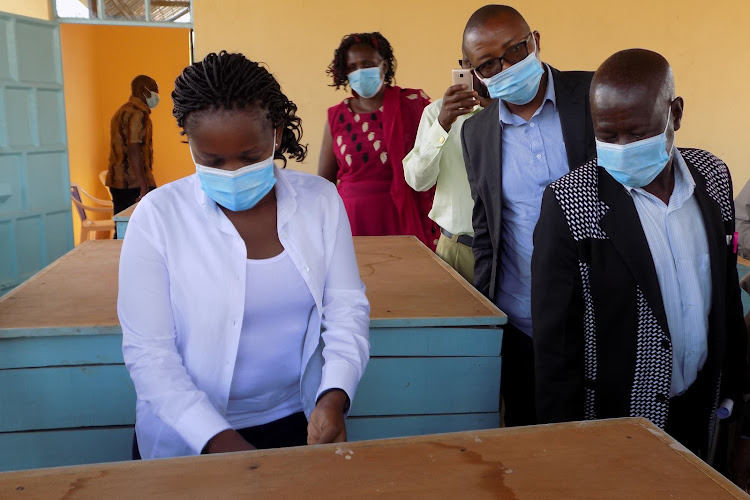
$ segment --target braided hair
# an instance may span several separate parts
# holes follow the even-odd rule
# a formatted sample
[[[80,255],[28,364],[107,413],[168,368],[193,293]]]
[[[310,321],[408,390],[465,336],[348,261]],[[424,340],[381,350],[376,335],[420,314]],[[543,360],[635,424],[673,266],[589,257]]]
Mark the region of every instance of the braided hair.
[[[331,86],[337,88],[346,87],[348,82],[347,71],[347,55],[350,48],[355,45],[365,45],[371,47],[376,51],[388,62],[388,66],[385,72],[384,79],[385,85],[390,85],[394,79],[396,66],[396,62],[392,47],[386,38],[380,32],[374,32],[370,33],[356,33],[345,36],[342,40],[339,46],[335,51],[333,60],[325,72],[333,78]]]
[[[172,97],[174,104],[173,113],[184,136],[192,112],[216,109],[236,110],[257,106],[268,112],[267,116],[274,128],[283,126],[281,142],[274,156],[286,163],[285,153],[298,161],[303,161],[307,153],[307,146],[300,144],[302,133],[301,119],[296,116],[297,106],[283,94],[279,84],[270,72],[256,62],[249,60],[239,53],[228,53],[222,50],[219,54],[210,53],[200,62],[188,66],[176,80]]]

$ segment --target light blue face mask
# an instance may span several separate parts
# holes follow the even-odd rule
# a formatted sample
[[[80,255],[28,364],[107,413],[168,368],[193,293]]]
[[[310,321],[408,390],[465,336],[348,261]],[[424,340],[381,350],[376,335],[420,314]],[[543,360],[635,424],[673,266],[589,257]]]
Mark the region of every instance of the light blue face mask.
[[[347,76],[350,87],[360,96],[364,98],[370,98],[374,96],[379,92],[383,85],[383,79],[381,75],[381,69],[379,65],[376,67],[365,68],[350,72]]]
[[[512,104],[521,105],[529,103],[537,94],[544,71],[534,51],[521,61],[491,77],[482,79],[489,92],[491,98],[497,98]]]
[[[274,187],[276,180],[273,169],[274,165],[273,159],[276,148],[275,142],[274,147],[270,157],[260,162],[246,166],[234,171],[229,171],[201,165],[194,161],[202,189],[210,198],[218,204],[232,211],[237,212],[253,208]]]
[[[667,152],[667,140],[666,133],[671,119],[671,105],[670,108],[667,123],[663,132],[659,135],[622,145],[607,143],[596,140],[598,163],[616,180],[623,185],[634,188],[646,186],[652,182],[664,168],[671,157],[674,143]]]

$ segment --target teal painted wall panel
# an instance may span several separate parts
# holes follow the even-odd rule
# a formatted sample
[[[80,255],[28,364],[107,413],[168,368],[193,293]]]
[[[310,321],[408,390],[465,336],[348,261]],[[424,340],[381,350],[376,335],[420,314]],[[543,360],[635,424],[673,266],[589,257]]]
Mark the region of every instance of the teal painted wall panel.
[[[9,116],[7,132],[8,134],[8,146],[11,148],[25,148],[33,146],[35,142],[34,121],[33,119],[35,114],[28,112],[35,107],[31,99],[32,93],[29,89],[8,87],[5,92],[5,113]]]
[[[0,339],[0,370],[57,366],[89,365],[100,364],[123,364],[122,347],[122,335],[115,335],[98,335],[16,338]]]
[[[18,276],[16,262],[14,239],[13,235],[14,231],[13,225],[11,221],[0,221],[0,255],[8,257],[0,259],[0,296],[10,290],[18,281]]]
[[[63,94],[62,90],[50,89],[39,89],[36,94],[37,110],[39,133],[39,142],[41,146],[48,147],[65,148],[66,137]]]
[[[350,418],[346,419],[347,437],[349,441],[358,441],[362,440],[412,436],[429,434],[498,428],[500,423],[499,413],[479,413],[475,414],[439,415],[426,415],[395,417],[364,417]]]
[[[0,18],[0,79],[5,80],[11,79],[10,59],[9,48],[9,29],[10,23],[8,20]]]
[[[49,213],[45,216],[45,220],[44,224],[46,229],[44,233],[44,239],[47,261],[55,261],[69,251],[73,244],[73,230],[70,210],[65,210],[55,213]]]
[[[23,189],[21,170],[21,155],[4,155],[0,154],[0,211],[4,211],[11,212],[20,211],[24,206],[22,195]]]
[[[445,327],[443,328],[370,328],[371,357],[385,356],[499,356],[502,342],[502,329],[490,327],[484,328],[475,328]]]
[[[54,83],[62,85],[59,33],[57,29],[50,29],[49,24],[17,19],[15,26],[15,33],[17,50],[18,70],[19,80],[27,82],[40,83]]]
[[[63,191],[58,187],[67,184],[67,158],[64,152],[29,154],[26,161],[28,194],[28,205],[31,210],[45,212],[57,211],[70,205],[70,196],[69,191]]]
[[[499,410],[500,358],[466,357],[448,358],[436,357],[432,358],[372,358],[361,381],[350,412],[351,416],[373,415],[401,415],[459,413],[491,413]]]
[[[36,215],[17,219],[15,225],[15,239],[18,250],[17,254],[18,274],[22,281],[28,278],[44,267],[42,228],[40,215]]]
[[[0,471],[8,471],[47,467],[65,466],[130,460],[132,452],[133,426],[122,427],[26,432],[0,434]]]
[[[135,420],[135,392],[130,378],[124,365],[102,365],[98,366],[83,366],[4,370],[0,372],[0,432],[117,425],[132,425]]]
[[[60,45],[59,23],[31,19],[0,12],[0,172],[0,225],[10,225],[11,231],[5,231],[6,238],[0,248],[0,294],[4,293],[43,268],[73,246],[72,222],[57,214],[71,211],[65,116]],[[12,163],[3,160],[12,157]]]

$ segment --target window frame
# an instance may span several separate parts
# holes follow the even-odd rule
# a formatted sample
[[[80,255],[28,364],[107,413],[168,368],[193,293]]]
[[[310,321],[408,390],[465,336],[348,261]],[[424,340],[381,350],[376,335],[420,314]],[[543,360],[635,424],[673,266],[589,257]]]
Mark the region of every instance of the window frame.
[[[146,20],[137,21],[121,19],[109,19],[104,16],[104,0],[97,0],[97,18],[71,18],[58,16],[57,11],[57,0],[50,0],[52,17],[54,21],[61,23],[82,24],[98,24],[109,25],[159,27],[165,27],[193,29],[193,0],[189,0],[189,13],[191,16],[191,22],[187,23],[181,22],[173,22],[155,21],[151,20],[151,0],[143,0],[146,16]]]

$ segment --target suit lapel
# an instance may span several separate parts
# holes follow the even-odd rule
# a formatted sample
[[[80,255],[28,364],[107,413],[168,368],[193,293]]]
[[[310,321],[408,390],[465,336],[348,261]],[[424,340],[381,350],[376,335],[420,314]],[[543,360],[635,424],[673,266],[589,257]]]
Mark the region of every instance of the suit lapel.
[[[669,332],[663,301],[653,260],[638,214],[632,199],[623,186],[616,181],[602,168],[598,168],[600,198],[610,208],[600,220],[600,225],[607,235],[627,266],[644,295],[659,324],[664,332]],[[618,300],[615,296],[611,300]]]
[[[495,226],[490,230],[500,238],[502,223],[502,155],[501,128],[499,118],[499,100],[496,99],[476,117],[478,126],[484,133],[480,144],[476,144],[480,159],[480,164],[486,167],[483,175],[492,199],[484,200],[486,212],[496,215],[488,218],[488,224]],[[495,295],[497,268],[497,257],[500,252],[499,248],[495,248],[493,254],[493,262],[491,272],[489,294],[490,298],[494,299]]]
[[[586,162],[585,140],[586,128],[586,105],[585,100],[586,92],[579,92],[580,82],[571,82],[563,73],[551,67],[555,91],[556,99],[563,137],[565,143],[569,167],[570,171]]]

